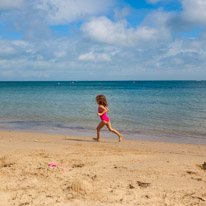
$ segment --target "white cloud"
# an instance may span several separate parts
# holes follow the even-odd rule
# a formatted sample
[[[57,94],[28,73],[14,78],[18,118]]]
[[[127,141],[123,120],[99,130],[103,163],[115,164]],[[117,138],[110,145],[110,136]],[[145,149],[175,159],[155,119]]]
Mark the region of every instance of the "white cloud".
[[[195,23],[205,24],[206,20],[206,0],[182,0],[183,10],[182,15],[185,20]]]
[[[172,15],[171,14],[169,18],[167,18],[168,22],[168,25],[175,31],[187,31],[191,30],[195,27],[203,25],[205,25],[206,19],[206,0],[180,0],[182,4],[182,11],[178,12],[170,12]],[[151,3],[166,2],[171,2],[174,0],[147,0],[147,2]],[[152,21],[157,19],[155,18]]]
[[[201,34],[201,38],[204,40],[206,40],[206,30],[203,30]]]
[[[180,40],[173,41],[164,46],[163,48],[159,48],[159,49],[155,51],[157,52],[152,54],[155,60],[153,61],[154,65],[158,65],[158,67],[163,70],[162,71],[166,70],[168,73],[176,71],[177,73],[180,72],[190,73],[190,78],[193,79],[198,76],[201,77],[201,75],[197,74],[197,68],[201,68],[201,69],[200,73],[204,74],[205,73],[204,69],[206,65],[205,59],[206,57],[205,45],[201,41],[197,40],[182,40],[184,39]],[[184,75],[183,74],[182,79],[184,79]]]
[[[78,60],[83,61],[99,62],[98,61],[104,62],[108,62],[110,61],[121,53],[121,50],[118,49],[114,47],[98,45],[98,46],[96,45],[89,49],[90,50],[86,52],[79,55]]]
[[[166,53],[164,54],[163,55],[160,59],[162,59],[170,57],[174,57],[184,55],[190,53],[196,53],[200,55],[204,54],[203,53],[203,51],[198,43],[198,42],[193,41],[189,43],[187,41],[187,43],[181,40],[176,40],[176,41],[169,43],[168,46]]]
[[[64,51],[56,51],[58,52],[54,52],[55,57],[58,58],[66,57],[67,53]]]
[[[162,41],[165,40],[170,40],[171,38],[171,32],[168,26],[168,22],[174,15],[174,13],[170,12],[165,12],[161,10],[156,10],[158,11],[154,11],[147,15],[144,20],[143,20],[141,24],[144,25],[150,25],[152,27],[157,29],[158,31],[159,38],[158,39]]]
[[[106,17],[101,17],[93,19],[89,22],[85,23],[82,27],[82,31],[90,38],[98,42],[107,43],[124,46],[135,46],[142,43],[143,42],[148,42],[160,39],[163,39],[163,36],[158,29],[154,27],[150,27],[146,25],[142,25],[136,28],[137,29],[131,28],[127,28],[127,24],[125,21],[113,22],[109,19]]]
[[[15,54],[16,53],[15,49],[10,46],[6,45],[4,45],[0,44],[1,48],[0,52],[0,56],[9,55]]]
[[[24,51],[25,48],[26,50],[27,44],[25,41],[15,40],[11,41],[7,40],[0,40],[0,57],[4,57],[5,58],[10,57],[14,57],[19,55],[19,51],[21,50],[21,52]]]
[[[0,47],[2,48],[0,51],[0,59],[2,58],[7,61],[10,62],[11,59],[16,60],[26,59],[28,62],[31,61],[37,61],[41,60],[42,62],[46,62],[51,60],[56,61],[63,58],[68,58],[67,52],[69,51],[69,45],[71,48],[71,44],[67,43],[65,39],[59,39],[55,41],[49,40],[40,43],[38,42],[33,42],[18,40],[0,40]]]
[[[100,75],[104,79],[108,77],[103,74],[105,73],[109,74],[108,78],[113,79],[123,78],[124,79],[139,79],[143,78],[158,79],[170,78],[169,74],[174,72],[174,79],[176,72],[176,77],[184,79],[184,73],[187,73],[188,68],[191,70],[189,78],[194,78],[193,74],[200,77],[205,74],[204,69],[206,65],[205,60],[206,56],[205,45],[203,42],[195,40],[180,40],[162,43],[157,45],[156,47],[151,46],[141,47],[141,49],[134,47],[127,47],[121,48],[118,46],[110,46],[100,43],[99,44],[81,40],[75,43],[68,38],[64,38],[53,41],[48,40],[40,44],[37,42],[13,41],[0,40],[0,45],[3,49],[5,53],[0,53],[0,79],[21,80],[40,79],[61,79],[65,80],[69,78],[72,79],[98,79]],[[198,75],[196,69],[196,68],[202,68]],[[177,76],[181,73],[181,76]],[[18,77],[16,75],[18,72]]]
[[[25,48],[29,45],[28,44],[26,41],[20,40],[14,40],[10,42],[12,43],[12,44],[16,46],[23,47],[21,48]]]
[[[25,1],[21,0],[11,1],[11,0],[4,4],[4,9],[15,8],[23,8],[23,10],[11,10],[7,12],[2,12],[1,21],[21,32],[25,41],[21,40],[6,40],[0,39],[0,79],[35,79],[69,79],[97,79],[101,76],[103,78],[118,79],[141,79],[150,78],[163,79],[168,77],[172,72],[175,77],[184,79],[184,76],[190,68],[191,73],[190,77],[196,76],[203,77],[206,73],[206,65],[205,61],[206,57],[206,32],[201,34],[202,39],[187,39],[183,36],[171,38],[171,31],[168,26],[168,21],[174,17],[178,17],[181,21],[179,23],[180,28],[186,25],[203,25],[206,19],[202,6],[206,11],[204,1],[196,0],[182,0],[183,4],[183,11],[179,12],[165,12],[161,9],[149,11],[144,19],[137,27],[133,27],[133,21],[129,22],[123,19],[129,16],[128,21],[135,17],[140,18],[138,14],[134,14],[132,8],[117,9],[113,8],[115,21],[105,17],[95,17],[102,12],[109,11],[106,7],[110,6],[109,0],[104,1],[96,0],[64,0],[27,0],[27,6],[23,7]],[[85,34],[82,39],[82,33],[79,33],[79,27],[76,25],[75,36],[73,32],[67,37],[59,37],[57,31],[54,35],[53,30],[49,25],[69,23],[73,21],[79,25],[77,20],[83,20],[81,30]],[[3,8],[3,1],[0,0],[0,9]],[[159,0],[150,0],[150,2],[157,3]],[[177,25],[178,21],[173,21],[173,25]],[[199,75],[196,69],[201,67]],[[64,29],[70,29],[68,25]],[[104,76],[106,72],[109,76]],[[195,8],[193,12],[191,8]],[[182,76],[178,76],[181,72]]]
[[[130,12],[130,8],[129,7],[125,7],[121,10],[116,8],[115,10],[114,8],[114,18],[117,20],[123,19],[127,16],[128,16]]]
[[[32,8],[44,11],[47,15],[46,17],[50,23],[51,24],[64,24],[69,23],[73,21],[80,20],[88,16],[93,15],[98,15],[102,13],[107,11],[113,4],[114,0],[103,0],[105,1],[99,0],[66,0],[68,1],[62,0],[38,0],[33,2],[32,4]]]
[[[81,54],[78,58],[79,60],[86,61],[110,61],[111,59],[108,54],[104,53],[98,54],[99,53],[87,52],[89,53]]]
[[[178,32],[185,31],[191,31],[195,28],[205,26],[206,18],[206,0],[182,0],[182,11],[180,12],[174,12],[174,16],[169,19],[168,24],[172,30],[173,31],[180,31]]]
[[[93,60],[91,61],[95,60],[94,54],[92,52],[88,52],[90,53],[82,54],[77,58],[80,60]]]
[[[24,1],[26,0],[0,0],[0,10],[15,9],[19,9],[24,7],[26,2]]]

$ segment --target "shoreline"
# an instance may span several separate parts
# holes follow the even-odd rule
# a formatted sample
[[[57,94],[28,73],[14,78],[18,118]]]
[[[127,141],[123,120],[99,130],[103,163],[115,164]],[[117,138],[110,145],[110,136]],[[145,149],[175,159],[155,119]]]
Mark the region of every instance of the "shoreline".
[[[159,152],[161,152],[165,151],[169,146],[169,149],[174,149],[179,148],[179,150],[184,150],[185,148],[193,150],[193,149],[198,148],[205,148],[206,150],[206,145],[202,144],[180,143],[174,142],[154,141],[144,140],[124,139],[124,135],[122,142],[119,142],[117,137],[114,134],[113,138],[103,137],[101,137],[100,142],[93,141],[93,137],[89,136],[87,136],[59,134],[43,132],[10,130],[6,130],[0,129],[0,142],[2,139],[2,135],[8,137],[10,137],[16,141],[17,141],[21,142],[22,140],[26,142],[35,143],[52,143],[59,144],[60,146],[65,143],[66,140],[70,140],[72,142],[73,140],[72,146],[74,142],[82,142],[87,143],[85,144],[92,143],[101,144],[101,146],[106,146],[108,145],[124,149],[134,149],[143,150],[147,149],[151,151],[157,150],[158,148]],[[140,144],[142,148],[138,148]],[[13,142],[10,139],[9,142]],[[144,146],[143,148],[142,146],[143,144]],[[0,148],[1,150],[1,145]]]
[[[182,137],[183,136],[177,135],[157,134],[147,133],[149,134],[133,133],[125,133],[121,131],[124,140],[140,141],[153,142],[160,142],[171,143],[184,144],[205,145],[206,145],[206,138],[186,136]],[[57,128],[53,127],[49,127],[37,128],[39,127],[33,128],[27,128],[29,129],[23,128],[19,129],[15,128],[10,128],[6,127],[4,128],[0,128],[0,131],[5,131],[22,132],[35,133],[39,133],[51,135],[58,135],[79,136],[85,136],[89,138],[97,137],[96,136],[96,130],[94,129],[77,129],[79,128],[74,129],[62,128],[63,127]],[[106,139],[115,139],[116,135],[110,132],[105,128],[101,131],[101,136]]]
[[[89,137],[26,132],[0,130],[0,206],[7,205],[30,205],[35,206],[40,205],[71,206],[88,206],[93,205],[98,206],[143,205],[152,205],[156,206],[167,205],[180,205],[187,206],[192,204],[203,206],[206,201],[206,172],[202,167],[203,163],[206,162],[206,145],[184,144],[130,140],[124,140],[119,143],[117,139],[102,138],[102,141],[96,142]],[[49,166],[49,164],[54,164],[57,166]]]

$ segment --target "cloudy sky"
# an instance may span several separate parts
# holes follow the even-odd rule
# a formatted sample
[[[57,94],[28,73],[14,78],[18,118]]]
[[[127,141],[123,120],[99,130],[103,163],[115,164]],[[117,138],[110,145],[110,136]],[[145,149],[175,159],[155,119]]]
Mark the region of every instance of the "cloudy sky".
[[[206,0],[14,0],[0,0],[0,81],[5,80],[193,80],[206,79]]]

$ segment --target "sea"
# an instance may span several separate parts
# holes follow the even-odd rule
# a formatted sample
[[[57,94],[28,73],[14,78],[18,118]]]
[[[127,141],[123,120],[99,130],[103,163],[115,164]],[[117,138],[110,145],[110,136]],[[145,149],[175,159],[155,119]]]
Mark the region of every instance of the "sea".
[[[81,136],[96,137],[96,128],[100,121],[100,119],[97,115],[98,106],[95,99],[97,95],[103,94],[107,97],[109,111],[108,112],[112,127],[122,133],[124,139],[165,142],[193,144],[206,144],[206,81],[27,81],[12,82],[2,81],[0,84],[0,130],[39,132]],[[101,138],[109,138],[118,139],[116,135],[110,132],[104,127],[101,133]]]

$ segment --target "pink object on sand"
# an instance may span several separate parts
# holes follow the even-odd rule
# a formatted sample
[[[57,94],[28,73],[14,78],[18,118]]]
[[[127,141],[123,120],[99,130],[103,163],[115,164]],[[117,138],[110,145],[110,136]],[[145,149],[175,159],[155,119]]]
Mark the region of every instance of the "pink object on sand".
[[[52,167],[56,167],[57,165],[53,163],[49,164],[48,166]]]
[[[47,166],[53,167],[57,167],[61,168],[65,170],[67,167],[66,166],[52,163]]]

